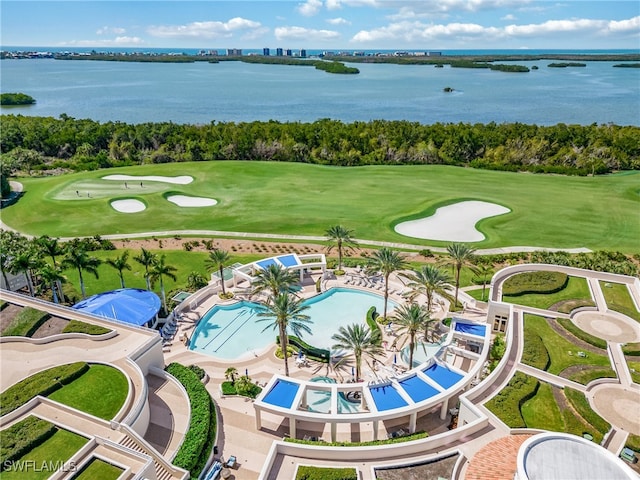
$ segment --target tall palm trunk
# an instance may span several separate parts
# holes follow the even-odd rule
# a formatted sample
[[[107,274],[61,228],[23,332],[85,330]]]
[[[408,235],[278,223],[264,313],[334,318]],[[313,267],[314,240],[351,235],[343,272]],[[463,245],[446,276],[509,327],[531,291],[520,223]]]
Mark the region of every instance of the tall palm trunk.
[[[279,329],[280,339],[280,343],[283,354],[284,361],[285,367],[285,376],[289,377],[288,356],[288,337],[284,325],[280,322]]]
[[[80,286],[83,299],[86,298],[85,286],[84,283],[82,273],[82,269],[78,267],[79,279]]]

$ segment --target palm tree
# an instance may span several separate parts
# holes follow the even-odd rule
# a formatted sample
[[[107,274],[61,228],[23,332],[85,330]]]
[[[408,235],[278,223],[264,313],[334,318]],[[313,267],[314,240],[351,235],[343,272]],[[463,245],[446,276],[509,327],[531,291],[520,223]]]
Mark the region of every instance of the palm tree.
[[[190,290],[198,290],[206,286],[208,282],[206,278],[200,273],[196,271],[192,271],[187,278],[187,288]]]
[[[327,236],[330,243],[327,247],[327,253],[330,253],[333,248],[337,246],[338,256],[338,269],[342,270],[342,262],[343,248],[350,250],[354,249],[358,247],[358,242],[352,238],[353,230],[348,229],[340,225],[336,225],[329,228],[325,231],[325,235]]]
[[[150,275],[149,270],[154,263],[157,256],[153,253],[145,248],[141,248],[141,253],[138,255],[133,257],[135,261],[139,263],[145,267],[145,277],[147,286],[147,290],[151,290],[151,287],[149,275]]]
[[[401,276],[409,280],[407,286],[410,290],[407,296],[410,301],[414,301],[417,296],[424,294],[427,299],[427,311],[430,312],[432,310],[434,293],[449,299],[453,299],[447,291],[452,280],[448,274],[433,264],[428,264],[410,273],[400,273]]]
[[[362,324],[353,324],[345,327],[341,326],[338,332],[331,337],[336,342],[332,348],[346,350],[351,352],[355,358],[356,376],[357,380],[361,378],[361,373],[362,359],[363,355],[375,360],[383,354],[383,349],[380,343],[380,330],[371,331],[368,327]]]
[[[367,270],[370,274],[381,272],[384,277],[384,306],[383,317],[386,318],[389,292],[389,278],[392,273],[396,271],[401,270],[407,267],[407,263],[399,253],[386,247],[384,247],[379,250],[375,251],[370,258]]]
[[[238,373],[237,369],[234,367],[228,367],[225,372],[225,378],[233,384],[235,384],[236,377]]]
[[[481,279],[483,288],[482,291],[482,299],[484,302],[485,296],[485,290],[488,279],[494,272],[493,268],[489,265],[483,264],[474,268],[474,273]]]
[[[285,366],[285,375],[289,377],[288,356],[288,338],[289,330],[296,336],[300,337],[302,332],[311,333],[311,330],[308,324],[311,323],[310,317],[302,313],[310,307],[302,304],[302,299],[299,299],[287,292],[279,292],[275,296],[271,297],[271,301],[260,306],[259,317],[264,317],[257,320],[257,322],[269,321],[273,322],[262,330],[264,331],[270,327],[278,330],[281,348],[283,353]]]
[[[165,315],[168,313],[164,283],[163,280],[164,276],[168,277],[175,281],[178,279],[174,273],[178,270],[174,267],[166,264],[165,261],[166,256],[164,254],[156,258],[149,272],[151,282],[154,283],[159,280]]]
[[[60,267],[45,263],[39,271],[39,273],[43,280],[45,282],[50,286],[54,303],[59,303],[59,298],[56,291],[59,287],[60,297],[64,300],[64,295],[61,289],[62,283],[66,283],[67,279],[65,275],[61,271]]]
[[[54,269],[58,267],[57,260],[58,256],[64,255],[65,251],[64,246],[60,244],[59,239],[50,237],[48,235],[44,235],[35,239],[36,246],[44,253],[50,256],[52,260]],[[61,297],[63,297],[62,280],[57,283],[58,290]]]
[[[293,293],[295,284],[296,285],[300,282],[296,273],[281,266],[276,264],[271,264],[265,269],[259,271],[253,284],[254,288],[253,293],[255,295],[265,291],[269,292],[271,298],[275,297],[282,293]]]
[[[458,297],[460,278],[460,273],[463,266],[472,266],[472,260],[474,256],[475,248],[469,246],[465,244],[458,243],[454,243],[447,246],[447,252],[450,258],[447,264],[453,266],[455,273],[455,293],[454,298],[455,306],[458,306]]]
[[[23,273],[26,277],[30,296],[35,297],[32,275],[31,271],[37,266],[35,253],[30,249],[25,249],[14,256],[9,262],[9,271],[13,274]]]
[[[399,333],[407,337],[409,341],[409,368],[413,368],[413,359],[416,342],[415,339],[419,333],[424,332],[425,341],[426,340],[428,329],[428,323],[430,319],[429,312],[425,307],[413,302],[412,303],[403,305],[397,310],[393,318],[395,322],[399,325]]]
[[[106,259],[106,264],[118,270],[121,286],[121,288],[125,289],[125,283],[123,275],[123,270],[131,270],[131,266],[128,262],[129,251],[125,250],[119,257],[111,258]]]
[[[205,262],[205,266],[208,271],[218,270],[219,275],[222,288],[222,294],[225,295],[226,293],[225,288],[224,269],[226,265],[230,260],[231,256],[227,251],[220,249],[215,249],[209,252],[209,258]]]
[[[82,272],[84,270],[94,275],[98,280],[99,276],[97,268],[101,264],[101,260],[88,254],[84,247],[78,244],[78,245],[68,245],[66,256],[61,265],[71,268],[76,268],[78,272],[81,291],[83,298],[86,298],[85,287]]]
[[[8,254],[4,251],[0,251],[0,270],[2,274],[4,280],[5,288],[10,290],[8,278],[6,274],[10,267],[10,258]]]

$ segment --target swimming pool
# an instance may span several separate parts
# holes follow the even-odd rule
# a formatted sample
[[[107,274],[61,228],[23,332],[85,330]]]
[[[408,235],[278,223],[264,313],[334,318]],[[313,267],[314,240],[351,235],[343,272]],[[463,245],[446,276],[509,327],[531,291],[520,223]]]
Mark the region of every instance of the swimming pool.
[[[259,319],[259,305],[252,302],[242,301],[231,305],[215,306],[205,314],[198,324],[191,339],[189,349],[225,359],[233,359],[256,354],[274,342],[277,334],[270,326],[270,321],[255,322]],[[338,331],[339,327],[355,323],[365,323],[366,312],[374,305],[379,313],[384,308],[384,298],[379,295],[364,291],[345,288],[333,288],[307,300],[303,304],[310,306],[304,313],[310,316],[312,334],[303,336],[303,340],[313,346],[328,349],[336,342],[330,338]],[[389,311],[397,306],[394,302],[389,301]]]
[[[409,368],[414,368],[426,362],[438,353],[442,347],[442,344],[420,342],[415,345],[413,359],[413,365]],[[400,356],[403,362],[408,365],[409,363],[409,346],[407,345],[402,350]]]
[[[307,399],[308,411],[323,413],[330,413],[331,405],[331,392],[311,389],[308,389],[306,393]],[[338,413],[355,413],[359,411],[360,401],[350,402],[344,393],[339,392],[337,401]],[[328,377],[314,377],[309,381],[317,383],[336,383],[336,380]]]

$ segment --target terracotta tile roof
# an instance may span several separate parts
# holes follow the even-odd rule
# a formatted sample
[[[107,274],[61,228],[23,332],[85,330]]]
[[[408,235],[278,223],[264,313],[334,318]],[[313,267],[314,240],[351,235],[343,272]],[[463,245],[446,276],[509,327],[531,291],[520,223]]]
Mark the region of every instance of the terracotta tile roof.
[[[532,436],[528,434],[522,434],[503,437],[492,442],[480,449],[471,459],[465,475],[465,480],[513,480],[516,469],[517,454],[519,449],[523,442]]]

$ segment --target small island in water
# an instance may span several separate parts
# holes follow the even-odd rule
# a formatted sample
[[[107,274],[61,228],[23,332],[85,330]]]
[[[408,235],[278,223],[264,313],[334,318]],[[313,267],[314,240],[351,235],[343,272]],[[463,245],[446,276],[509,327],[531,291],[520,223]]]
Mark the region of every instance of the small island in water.
[[[0,105],[4,106],[27,105],[35,104],[36,100],[32,97],[23,93],[2,93],[0,96]]]

